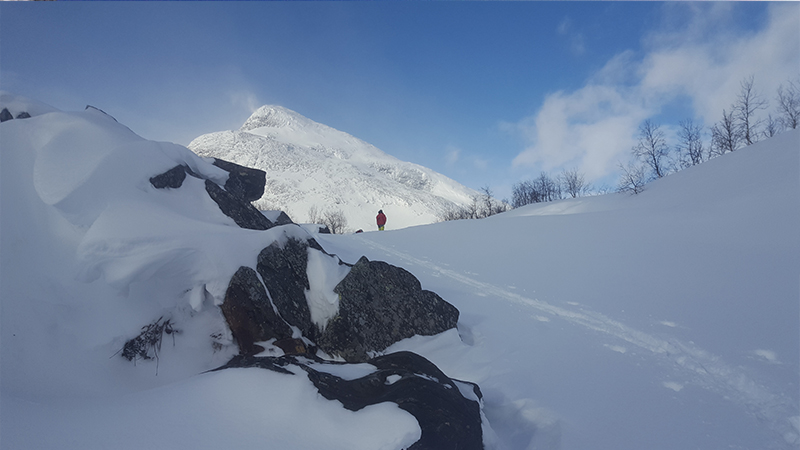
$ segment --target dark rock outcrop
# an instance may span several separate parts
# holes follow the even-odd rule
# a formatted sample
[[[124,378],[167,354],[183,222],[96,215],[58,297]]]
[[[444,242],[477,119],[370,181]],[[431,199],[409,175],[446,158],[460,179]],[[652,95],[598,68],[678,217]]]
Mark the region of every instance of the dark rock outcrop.
[[[323,251],[320,245],[313,239],[302,241],[294,239],[290,239],[282,246],[275,242],[261,251],[257,260],[257,270],[262,278],[279,314],[289,323],[299,328],[305,337],[315,341],[319,334],[316,325],[313,324],[305,292],[310,287],[307,275],[308,253],[308,247]]]
[[[171,188],[176,189],[181,187],[187,173],[188,168],[182,165],[178,165],[164,173],[150,178],[149,180],[152,185],[158,189]]]
[[[224,186],[225,190],[247,202],[252,202],[261,198],[264,192],[266,181],[266,172],[258,169],[243,166],[220,159],[214,158],[213,164],[229,173],[229,177]]]
[[[242,354],[246,355],[257,354],[265,349],[254,343],[273,339],[288,339],[292,337],[292,330],[283,319],[276,314],[264,287],[258,278],[256,271],[248,267],[241,267],[233,276],[226,292],[224,302],[220,307]]]
[[[151,184],[157,189],[181,187],[187,174],[196,178],[205,179],[205,185],[207,193],[217,204],[222,212],[233,219],[238,226],[249,229],[262,230],[272,228],[275,224],[258,211],[250,202],[249,198],[259,198],[263,193],[265,182],[265,172],[255,169],[251,169],[221,160],[215,160],[215,164],[229,172],[229,176],[224,188],[212,181],[194,173],[190,168],[184,165],[179,165],[166,172],[150,178]],[[291,223],[287,215],[286,220]]]
[[[339,312],[328,324],[320,338],[316,341],[320,348],[329,354],[340,356],[350,362],[361,362],[367,359],[368,352],[381,351],[396,342],[415,335],[434,335],[455,327],[459,316],[458,310],[433,292],[421,289],[419,281],[407,270],[379,261],[370,261],[363,256],[351,269],[349,273],[333,290],[339,295]]]
[[[309,379],[326,399],[339,401],[347,409],[357,411],[367,406],[384,402],[393,402],[416,418],[422,431],[421,438],[408,450],[483,450],[482,429],[479,400],[482,396],[477,385],[450,379],[429,360],[410,352],[399,352],[373,358],[367,362],[377,368],[375,372],[354,380],[346,380],[325,371],[312,368],[309,363],[309,358],[318,369],[320,364],[336,365],[341,364],[306,356],[302,360],[289,355],[277,358],[237,356],[218,370],[235,367],[257,367],[291,375],[286,366],[295,364],[307,373]],[[462,390],[470,393],[467,398],[462,394]]]
[[[264,284],[277,314],[286,323],[299,329],[303,336],[327,354],[340,357],[349,362],[365,362],[371,353],[381,352],[398,341],[417,335],[434,335],[456,327],[459,315],[458,310],[433,292],[421,289],[419,281],[407,270],[379,261],[370,261],[363,256],[351,269],[348,274],[333,290],[339,295],[339,311],[321,330],[312,320],[306,293],[310,287],[307,272],[309,249],[325,252],[314,239],[301,240],[290,238],[282,244],[274,242],[258,254],[256,269]],[[264,328],[242,342],[239,338],[241,353],[252,352],[248,342],[265,341],[284,334]],[[247,305],[260,305],[262,301],[255,299],[248,302],[240,302],[242,309]],[[238,325],[227,319],[232,330]],[[250,295],[263,295],[258,291],[252,290]],[[261,283],[254,275],[251,283]]]
[[[31,118],[31,116],[28,112],[22,111],[24,112],[20,112],[17,116],[16,119],[20,119]]]
[[[260,212],[269,219],[277,226],[283,225],[294,224],[292,220],[284,211],[274,210],[269,210],[265,211],[263,210]]]
[[[13,115],[10,112],[7,108],[3,108],[0,112],[0,122],[5,122],[5,121],[14,119]]]
[[[238,227],[257,230],[267,230],[275,225],[262,214],[251,204],[230,193],[210,180],[205,181],[206,190],[211,198],[217,203],[223,213],[234,220]]]

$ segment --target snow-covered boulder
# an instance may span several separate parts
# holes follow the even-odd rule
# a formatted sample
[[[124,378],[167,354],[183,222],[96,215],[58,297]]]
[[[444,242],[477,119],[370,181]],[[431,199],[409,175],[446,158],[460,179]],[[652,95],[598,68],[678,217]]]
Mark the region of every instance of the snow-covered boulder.
[[[260,199],[264,192],[266,181],[266,173],[261,170],[247,167],[217,158],[213,158],[213,164],[229,173],[229,177],[224,186],[225,190],[247,202],[252,202]]]
[[[178,165],[165,172],[150,178],[150,182],[155,188],[160,189],[168,188],[177,189],[182,186],[187,174],[191,176],[205,181],[205,189],[210,198],[218,205],[222,213],[231,218],[239,227],[257,230],[264,230],[272,228],[275,224],[257,210],[247,199],[249,194],[247,190],[253,190],[249,186],[257,185],[258,181],[252,182],[252,178],[259,179],[258,172],[249,172],[243,167],[222,161],[222,165],[217,164],[220,160],[215,160],[214,165],[228,172],[228,176],[223,186],[211,179],[197,174],[185,165]],[[261,180],[262,190],[264,180],[262,172]]]
[[[384,350],[394,343],[416,335],[434,335],[456,327],[459,315],[456,308],[431,291],[422,290],[419,281],[407,270],[379,261],[370,261],[364,256],[353,266],[326,252],[313,238],[291,239],[273,242],[259,253],[257,267],[258,278],[252,269],[243,267],[231,281],[222,310],[243,355],[254,354],[264,349],[255,343],[290,338],[286,325],[293,327],[312,345],[328,354],[352,362],[365,362],[370,355]],[[272,306],[281,319],[273,317]]]
[[[266,290],[253,269],[243,266],[236,272],[232,278],[223,303],[220,307],[242,354],[249,355],[259,353],[265,349],[254,342],[288,339],[292,337],[292,330],[286,322],[277,314],[273,308]]]
[[[415,417],[421,429],[421,437],[407,450],[483,450],[483,435],[480,406],[482,395],[478,386],[472,383],[451,379],[430,361],[415,353],[404,351],[376,357],[361,364],[346,364],[314,358],[289,356],[267,357],[237,356],[217,370],[235,368],[262,368],[290,376],[304,372],[323,397],[340,402],[348,410],[359,411],[369,406],[385,402],[392,402]]]
[[[420,282],[408,271],[381,261],[370,261],[363,256],[351,269],[349,273],[334,289],[339,298],[339,311],[327,325],[318,343],[323,351],[343,357],[346,361],[365,361],[370,353],[383,350],[396,342],[417,335],[434,335],[456,327],[460,311],[433,292],[421,289]]]

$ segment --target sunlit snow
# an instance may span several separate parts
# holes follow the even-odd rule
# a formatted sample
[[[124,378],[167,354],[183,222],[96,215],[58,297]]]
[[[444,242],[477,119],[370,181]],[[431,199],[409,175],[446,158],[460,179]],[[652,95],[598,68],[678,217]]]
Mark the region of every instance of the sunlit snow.
[[[483,393],[484,441],[488,449],[796,449],[800,444],[800,283],[800,131],[794,130],[652,183],[640,195],[614,194],[528,206],[486,219],[448,222],[393,231],[313,236],[331,256],[311,253],[309,303],[317,302],[320,322],[335,311],[332,286],[345,275],[336,258],[353,264],[362,255],[406,268],[461,312],[458,328],[432,337],[415,336],[393,345],[387,351],[411,350],[429,358],[451,378],[478,383]],[[286,226],[263,231],[243,230],[222,214],[191,176],[180,189],[157,190],[148,179],[181,163],[209,176],[222,177],[215,167],[181,146],[144,140],[99,111],[63,112],[3,92],[1,105],[32,112],[33,117],[0,124],[0,345],[0,448],[5,449],[264,449],[404,449],[418,439],[420,431],[414,417],[388,402],[353,412],[320,396],[304,374],[287,375],[254,368],[206,372],[225,363],[236,351],[218,307],[230,277],[240,265],[254,265],[259,251],[270,243],[306,235],[302,227]],[[162,315],[172,318],[181,332],[165,339],[158,360],[128,362],[116,353],[147,324]],[[371,364],[334,367],[347,379],[372,373]]]

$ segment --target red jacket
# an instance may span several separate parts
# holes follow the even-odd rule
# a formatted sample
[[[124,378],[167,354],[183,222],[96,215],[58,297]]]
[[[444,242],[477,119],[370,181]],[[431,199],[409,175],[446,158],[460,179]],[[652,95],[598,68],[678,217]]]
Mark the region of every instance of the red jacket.
[[[383,213],[379,213],[376,218],[377,224],[379,226],[384,226],[386,222],[386,217]]]

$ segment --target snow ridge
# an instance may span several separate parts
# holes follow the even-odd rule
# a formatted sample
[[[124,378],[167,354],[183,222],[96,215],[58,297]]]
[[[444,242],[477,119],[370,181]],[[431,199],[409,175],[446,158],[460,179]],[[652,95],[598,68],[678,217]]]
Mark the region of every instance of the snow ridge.
[[[199,136],[188,147],[200,156],[221,158],[239,164],[264,170],[267,174],[265,194],[253,204],[261,210],[281,209],[298,222],[312,221],[309,212],[313,207],[319,216],[328,211],[340,210],[348,221],[348,229],[374,230],[374,217],[379,209],[384,210],[389,218],[387,230],[436,222],[448,208],[470,204],[476,192],[428,168],[392,157],[370,144],[348,134],[316,122],[281,106],[265,105],[253,113],[238,130],[218,132]]]

